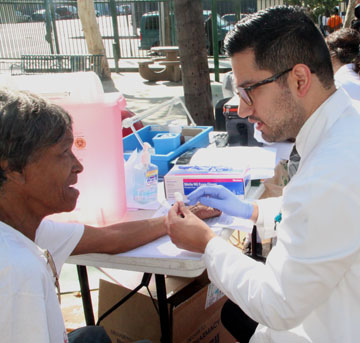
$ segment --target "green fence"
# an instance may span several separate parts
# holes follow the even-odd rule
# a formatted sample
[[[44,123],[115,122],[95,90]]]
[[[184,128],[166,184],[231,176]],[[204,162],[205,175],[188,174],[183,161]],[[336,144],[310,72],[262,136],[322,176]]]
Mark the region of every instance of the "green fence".
[[[78,15],[76,0],[0,0],[0,69],[4,69],[4,65],[13,63],[13,61],[20,60],[22,55],[58,54],[67,55],[85,55],[89,54]],[[114,60],[129,58],[142,59],[149,57],[150,48],[155,45],[176,45],[175,20],[173,13],[173,0],[94,0],[95,14],[103,40],[106,55],[112,66]],[[282,3],[283,0],[203,0],[204,22],[211,11],[217,14],[217,30],[211,31],[218,37],[206,39],[211,54],[210,39],[214,42],[218,41],[220,56],[222,52],[222,40],[227,31],[233,27],[234,22],[246,13],[254,12],[260,9]]]
[[[0,47],[0,61],[20,59],[22,54],[73,54],[77,55],[88,54],[87,48],[80,21],[77,14],[77,0],[16,0],[8,1],[0,0],[0,30],[1,34]],[[114,52],[118,54],[120,58],[144,58],[148,56],[148,49],[141,49],[141,40],[140,29],[141,19],[144,14],[155,11],[161,14],[161,18],[165,17],[169,6],[168,1],[125,1],[106,0],[94,2],[96,18],[102,36],[107,58],[114,59]],[[165,38],[165,31],[158,27],[158,45],[164,42],[173,43]],[[171,25],[172,30],[169,34],[174,39],[175,25]]]
[[[89,54],[87,49],[80,22],[77,15],[77,0],[0,0],[0,28],[1,32],[0,51],[0,59],[19,59],[22,54]],[[119,54],[119,58],[143,58],[148,56],[149,48],[154,45],[171,45],[176,43],[175,26],[173,11],[173,0],[149,1],[128,1],[102,0],[94,1],[95,12],[97,20],[103,40],[107,57],[114,58],[114,52]],[[218,0],[216,4],[219,15],[238,12],[242,10],[239,1],[222,1]],[[211,9],[212,1],[204,1],[204,9]],[[243,0],[252,5],[245,8],[253,8],[256,4],[255,0]]]

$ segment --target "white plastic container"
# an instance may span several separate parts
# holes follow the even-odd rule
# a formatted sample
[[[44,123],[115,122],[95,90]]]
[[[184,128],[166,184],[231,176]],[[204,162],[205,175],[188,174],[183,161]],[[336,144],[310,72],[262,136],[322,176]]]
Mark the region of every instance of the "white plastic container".
[[[141,161],[135,165],[134,169],[133,182],[133,198],[135,202],[142,204],[146,204],[151,203],[157,201],[158,177],[158,167],[154,164],[150,163],[150,155],[149,148],[151,148],[150,144],[145,141],[143,150],[141,153]]]
[[[58,99],[62,103],[78,103],[78,104],[94,102],[98,103],[104,101],[104,93],[101,81],[96,73],[92,72],[77,72],[75,73],[66,73],[44,74],[6,76],[6,77],[0,79],[0,85],[6,86],[12,88],[16,88],[22,90],[27,90],[32,92],[54,100]]]

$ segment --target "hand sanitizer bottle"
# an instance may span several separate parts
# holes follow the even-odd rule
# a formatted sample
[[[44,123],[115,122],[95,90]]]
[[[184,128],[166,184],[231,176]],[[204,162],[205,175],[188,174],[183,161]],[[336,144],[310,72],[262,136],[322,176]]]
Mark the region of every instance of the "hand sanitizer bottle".
[[[141,159],[140,163],[136,164],[134,168],[134,188],[133,195],[135,201],[142,204],[146,204],[152,202],[157,201],[158,167],[150,162],[150,152],[149,150],[151,147],[149,143],[145,142],[143,150],[141,154]]]

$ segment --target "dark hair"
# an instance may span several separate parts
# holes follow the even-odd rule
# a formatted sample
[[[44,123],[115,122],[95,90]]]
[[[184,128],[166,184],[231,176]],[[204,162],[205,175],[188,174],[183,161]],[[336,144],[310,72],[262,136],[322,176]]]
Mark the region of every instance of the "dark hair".
[[[46,100],[36,95],[29,92],[6,89],[0,89],[0,188],[6,180],[6,171],[17,171],[21,172],[28,163],[40,152],[45,148],[56,144],[72,126],[72,120],[69,114],[59,106],[52,104]],[[7,161],[7,167],[5,170],[3,162]]]
[[[359,4],[355,6],[354,10],[354,14],[357,19],[360,19],[360,4]]]
[[[342,64],[354,63],[355,67],[354,68],[355,72],[360,75],[360,54],[359,56],[360,33],[354,29],[348,28],[343,28],[332,33],[326,37],[326,42],[328,46],[331,56],[335,56]]]
[[[300,7],[276,6],[258,12],[248,16],[237,23],[234,29],[226,35],[225,44],[226,53],[231,57],[236,53],[241,52],[248,48],[253,49],[256,63],[259,68],[271,71],[277,73],[292,67],[297,64],[305,64],[316,74],[324,87],[329,88],[333,85],[333,71],[329,52],[323,37],[320,31],[315,25],[312,19]]]
[[[358,19],[353,19],[351,22],[351,28],[359,32],[360,32],[360,20]]]

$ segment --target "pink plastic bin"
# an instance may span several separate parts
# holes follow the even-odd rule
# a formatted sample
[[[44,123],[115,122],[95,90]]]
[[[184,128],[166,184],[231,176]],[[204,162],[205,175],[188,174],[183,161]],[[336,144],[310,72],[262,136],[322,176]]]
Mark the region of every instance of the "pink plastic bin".
[[[76,187],[81,191],[75,210],[69,213],[56,214],[49,217],[54,220],[61,221],[74,221],[96,226],[107,225],[119,221],[126,211],[124,164],[122,136],[121,112],[126,106],[126,100],[118,93],[105,93],[103,102],[95,103],[64,103],[60,100],[55,101],[72,115],[73,119],[74,143],[73,151],[84,166],[84,171],[79,175]]]
[[[81,191],[75,210],[69,213],[63,213],[50,216],[50,218],[59,221],[74,221],[96,226],[110,224],[119,221],[126,211],[125,185],[122,131],[122,113],[126,107],[125,98],[119,93],[104,93],[101,81],[94,72],[79,72],[75,73],[64,73],[12,76],[4,79],[6,86],[30,91],[46,97],[50,100],[65,108],[73,116],[75,142],[73,150],[84,166],[84,171],[79,175],[76,187]]]

